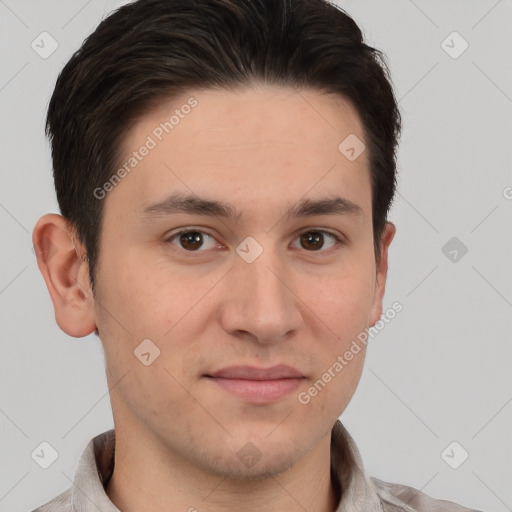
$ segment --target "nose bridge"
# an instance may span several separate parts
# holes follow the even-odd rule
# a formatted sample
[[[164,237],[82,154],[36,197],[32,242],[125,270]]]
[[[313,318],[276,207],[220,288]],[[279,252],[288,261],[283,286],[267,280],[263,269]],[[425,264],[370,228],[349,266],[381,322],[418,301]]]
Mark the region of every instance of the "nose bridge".
[[[226,320],[226,325],[231,330],[246,331],[251,333],[261,341],[269,341],[281,337],[291,330],[298,329],[301,322],[301,316],[297,308],[296,298],[291,290],[291,283],[287,284],[290,273],[278,252],[268,243],[264,246],[259,244],[259,251],[254,239],[241,243],[237,251],[240,257],[236,260],[231,284],[232,308]],[[260,253],[254,258],[256,254],[256,249]]]
[[[277,261],[277,257],[270,254],[271,250],[267,250],[265,255],[261,256],[251,264],[247,264],[243,271],[244,278],[248,283],[249,298],[254,298],[258,304],[271,306],[273,302],[276,307],[289,300],[289,291],[283,284],[286,278],[282,271],[282,265]]]

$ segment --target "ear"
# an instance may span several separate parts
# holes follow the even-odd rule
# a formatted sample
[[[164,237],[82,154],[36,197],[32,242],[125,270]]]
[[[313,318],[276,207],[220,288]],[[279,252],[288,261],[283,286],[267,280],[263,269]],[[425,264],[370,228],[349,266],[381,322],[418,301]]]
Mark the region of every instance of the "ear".
[[[387,222],[380,242],[380,259],[377,263],[376,274],[376,280],[374,296],[374,300],[370,316],[370,326],[373,326],[380,318],[382,314],[382,302],[384,295],[387,276],[388,264],[388,250],[396,232],[396,228],[394,224],[390,222]]]
[[[73,231],[64,217],[56,214],[47,214],[40,218],[33,231],[32,239],[37,259],[37,263],[45,281],[54,306],[56,322],[63,331],[72,337],[83,337],[95,331],[96,327],[93,314],[93,306],[94,302],[88,274],[89,269],[86,259],[86,253],[76,241]]]

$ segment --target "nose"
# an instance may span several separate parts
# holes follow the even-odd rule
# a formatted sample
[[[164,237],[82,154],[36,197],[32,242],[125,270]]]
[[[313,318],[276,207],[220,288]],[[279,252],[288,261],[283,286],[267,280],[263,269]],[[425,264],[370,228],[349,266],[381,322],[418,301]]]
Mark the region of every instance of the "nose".
[[[303,317],[300,309],[301,301],[294,290],[294,284],[290,267],[277,255],[271,249],[267,249],[254,261],[250,264],[242,258],[237,256],[233,268],[228,274],[224,284],[225,288],[225,298],[222,303],[221,323],[223,327],[229,334],[240,338],[251,339],[260,343],[270,343],[279,341],[299,330],[303,323]]]

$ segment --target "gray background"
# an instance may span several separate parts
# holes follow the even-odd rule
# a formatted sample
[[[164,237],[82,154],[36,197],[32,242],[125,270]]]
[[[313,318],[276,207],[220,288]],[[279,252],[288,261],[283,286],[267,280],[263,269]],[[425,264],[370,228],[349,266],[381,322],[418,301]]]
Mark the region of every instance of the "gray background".
[[[398,230],[390,250],[390,268],[384,308],[399,300],[405,309],[371,341],[365,370],[356,394],[342,418],[360,448],[368,473],[381,479],[410,485],[436,497],[451,500],[478,509],[499,512],[512,509],[512,382],[510,364],[512,357],[512,225],[512,172],[512,0],[422,0],[349,0],[340,2],[364,30],[368,42],[386,53],[403,114],[404,130],[399,157],[399,190],[391,216]],[[0,359],[0,511],[30,511],[69,487],[79,457],[91,437],[113,426],[100,342],[95,336],[75,340],[63,334],[55,323],[52,305],[32,252],[31,231],[37,219],[46,212],[58,212],[53,188],[49,147],[43,133],[45,111],[59,70],[106,13],[123,2],[92,0],[0,0],[0,68],[1,144],[0,226],[2,243],[0,273],[1,354]],[[59,458],[45,471],[32,460],[31,452],[44,440],[57,449]],[[60,46],[48,59],[42,59],[30,46],[42,31],[48,31]],[[458,469],[452,469],[440,454],[455,440],[470,454]],[[452,262],[441,249],[454,236],[469,249],[465,255]],[[462,41],[449,35],[456,30],[470,45],[457,59],[447,54],[460,52]],[[449,453],[452,464],[462,457],[459,447]]]

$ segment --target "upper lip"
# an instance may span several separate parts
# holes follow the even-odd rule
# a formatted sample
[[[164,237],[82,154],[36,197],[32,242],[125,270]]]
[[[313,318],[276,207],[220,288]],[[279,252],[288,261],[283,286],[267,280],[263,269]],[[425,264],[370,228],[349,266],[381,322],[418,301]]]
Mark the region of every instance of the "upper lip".
[[[261,368],[250,366],[229,366],[210,374],[205,375],[208,377],[215,377],[233,379],[260,380],[272,380],[288,378],[301,378],[304,376],[296,369],[289,366],[280,364],[269,368]]]

